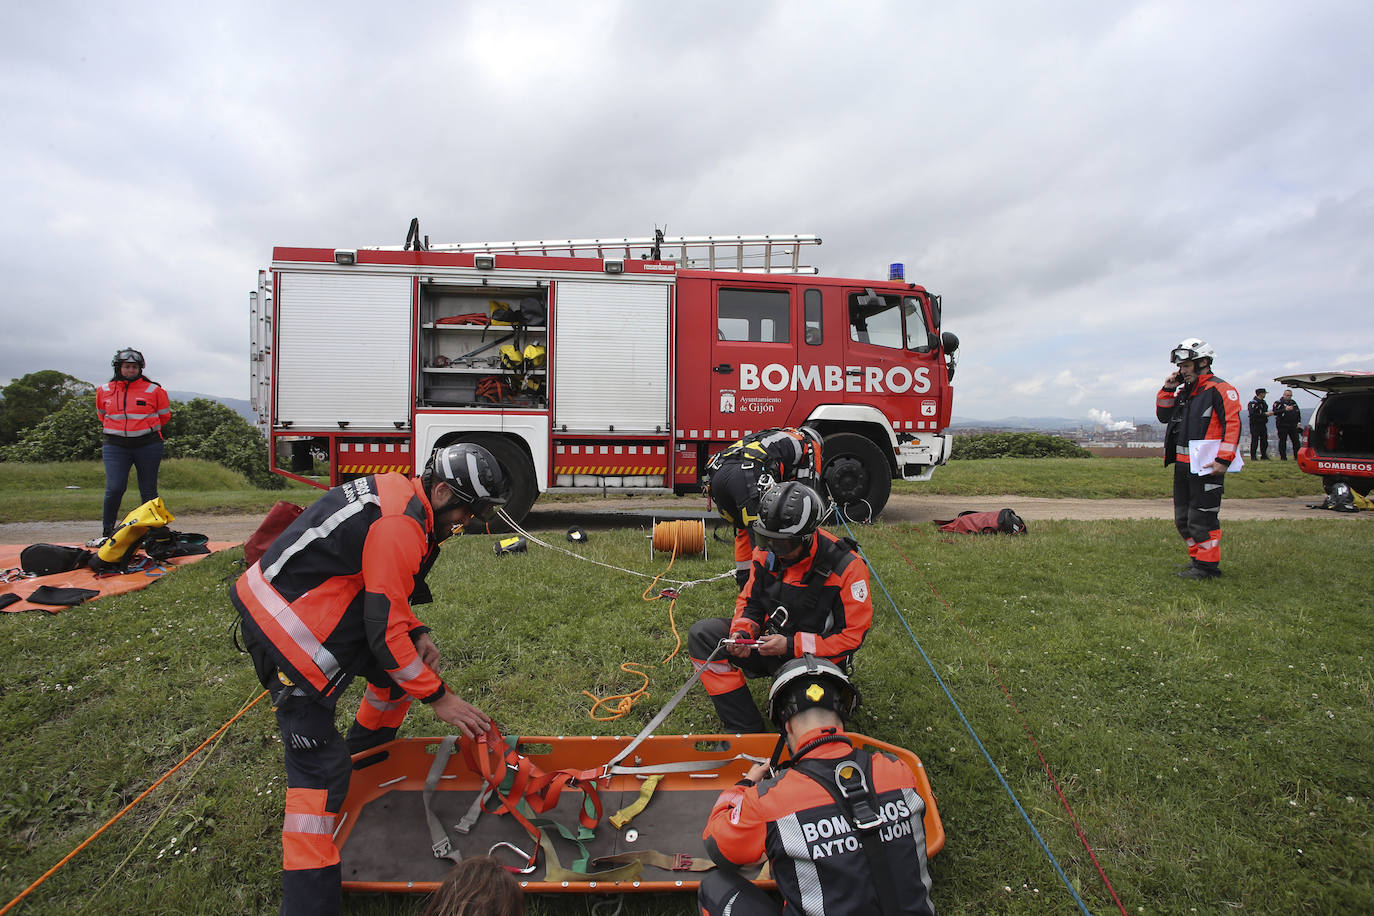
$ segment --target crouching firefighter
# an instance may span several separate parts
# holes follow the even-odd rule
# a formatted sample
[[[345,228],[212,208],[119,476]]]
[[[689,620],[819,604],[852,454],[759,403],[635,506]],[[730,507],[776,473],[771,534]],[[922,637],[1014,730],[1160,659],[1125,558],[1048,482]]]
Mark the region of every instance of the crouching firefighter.
[[[813,428],[803,426],[799,428],[766,429],[736,441],[711,458],[705,469],[704,492],[715,505],[719,515],[735,528],[736,581],[741,590],[748,579],[753,546],[749,531],[751,524],[758,516],[759,497],[772,486],[790,480],[800,480],[821,491],[821,437]]]
[[[710,659],[725,638],[725,655],[707,664],[700,677],[727,732],[752,733],[765,731],[765,724],[747,686],[746,677],[770,676],[788,661],[809,654],[825,658],[847,671],[870,626],[873,614],[867,568],[852,539],[838,537],[818,527],[827,508],[818,493],[807,485],[792,480],[773,487],[759,499],[758,516],[751,527],[757,545],[752,552],[750,576],[737,598],[734,618],[706,618],[695,623],[689,631],[689,653],[699,668]]]
[[[338,914],[341,895],[340,854],[333,842],[337,814],[349,788],[352,755],[393,739],[414,698],[429,706],[438,718],[471,739],[487,730],[489,717],[448,689],[440,676],[439,650],[410,605],[431,600],[424,580],[444,539],[472,518],[490,518],[505,501],[504,476],[492,455],[480,446],[465,443],[437,449],[418,479],[392,473],[359,478],[333,489],[304,511],[236,582],[229,595],[240,616],[245,645],[261,682],[271,693],[284,749],[287,783],[282,838],[283,851],[282,914]],[[346,740],[334,726],[336,704],[353,677],[362,674],[368,685]]]
[[[720,868],[705,875],[698,888],[698,906],[706,916],[776,916],[781,913],[823,913],[828,915],[934,916],[924,826],[925,804],[917,790],[915,777],[907,764],[891,755],[856,749],[842,728],[859,702],[859,694],[842,671],[829,662],[808,656],[785,664],[771,687],[767,713],[781,730],[777,760],[784,740],[791,756],[778,773],[770,763],[756,764],[735,786],[724,791],[714,805],[703,833],[708,853]],[[782,908],[736,870],[766,857],[784,903]]]

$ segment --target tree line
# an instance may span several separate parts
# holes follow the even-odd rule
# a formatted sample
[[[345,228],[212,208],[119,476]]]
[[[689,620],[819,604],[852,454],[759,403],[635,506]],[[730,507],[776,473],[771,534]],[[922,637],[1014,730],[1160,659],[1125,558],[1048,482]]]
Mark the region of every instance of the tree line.
[[[41,370],[14,380],[0,391],[0,462],[100,461],[103,435],[95,408],[95,385],[55,370]],[[171,420],[164,430],[165,458],[193,458],[214,462],[242,474],[254,486],[264,489],[281,489],[285,480],[268,470],[268,444],[262,433],[233,409],[204,397],[171,402]]]

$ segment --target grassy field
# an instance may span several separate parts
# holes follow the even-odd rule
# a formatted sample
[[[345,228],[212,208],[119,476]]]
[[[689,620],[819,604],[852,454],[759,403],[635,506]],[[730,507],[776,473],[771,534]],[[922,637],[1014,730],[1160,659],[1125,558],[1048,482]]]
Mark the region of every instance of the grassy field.
[[[931,867],[941,913],[1068,913],[1078,908],[973,739],[978,737],[1086,905],[1096,914],[1117,911],[1044,770],[1042,753],[1128,913],[1374,912],[1374,632],[1369,623],[1368,560],[1374,539],[1365,515],[1225,524],[1225,579],[1197,584],[1175,578],[1184,553],[1169,522],[1040,522],[1028,538],[943,536],[931,526],[875,525],[855,530],[884,588],[875,583],[876,620],[855,674],[865,698],[853,730],[914,749],[926,764],[950,839]],[[8,777],[0,791],[0,906],[32,882],[227,720],[261,688],[225,633],[232,616],[223,592],[238,570],[236,549],[176,571],[147,590],[48,615],[0,615],[0,750]],[[683,656],[658,667],[674,646],[665,603],[640,599],[647,581],[534,547],[525,555],[495,558],[490,536],[467,535],[446,547],[430,578],[437,600],[420,611],[444,652],[449,680],[514,734],[624,734],[638,730],[691,672]],[[282,787],[280,748],[270,710],[261,704],[20,904],[20,913],[274,913]],[[955,493],[1052,495],[1058,475],[1096,492],[1119,485],[1128,496],[1160,496],[1166,479],[1156,463],[1119,460],[957,462],[936,476]],[[590,558],[651,574],[663,571],[667,557],[646,557],[644,529],[601,531],[578,549]],[[653,668],[652,694],[619,723],[594,723],[583,689],[603,696],[638,686],[618,668],[627,659]],[[686,590],[677,604],[677,628],[729,611],[734,587],[724,580]],[[695,690],[662,727],[671,733],[710,732],[717,726],[706,696]],[[1309,481],[1290,464],[1271,462],[1245,473],[1264,496]],[[349,897],[344,912],[381,915],[419,912],[414,898]],[[689,896],[627,897],[625,913],[693,913]],[[534,914],[588,914],[593,897],[532,897]],[[688,580],[722,572],[722,561],[681,558],[669,576]],[[438,722],[417,706],[402,734],[441,734]],[[340,705],[351,716],[359,690]]]
[[[987,495],[1012,494],[1033,497],[1111,499],[1170,498],[1173,469],[1164,467],[1161,458],[1007,459],[956,460],[936,470],[931,480],[918,483],[894,482],[894,492],[926,492],[936,495]],[[1300,472],[1295,461],[1248,462],[1240,472],[1226,476],[1225,499],[1313,495],[1313,502],[1320,501],[1323,492],[1320,478]]]
[[[1013,494],[1034,497],[1067,497],[1100,499],[1169,498],[1172,470],[1164,468],[1158,459],[1124,458],[1092,458],[1088,459],[990,459],[953,462],[937,471],[929,482],[894,482],[893,493],[971,496]],[[0,463],[0,522],[100,519],[104,485],[103,468],[97,461],[53,464]],[[308,504],[322,491],[290,480],[286,491],[265,491],[251,488],[240,475],[202,460],[178,459],[162,463],[159,489],[166,504],[177,514],[265,513],[278,498]],[[1294,461],[1256,463],[1227,479],[1226,499],[1311,495],[1314,502],[1321,500],[1320,479],[1299,472]],[[540,497],[540,505],[586,499],[589,495],[549,493]],[[123,503],[126,512],[137,505],[137,481],[133,475]],[[683,498],[697,509],[703,504],[699,495]]]
[[[98,534],[105,486],[104,468],[100,462],[26,463],[0,462],[0,522],[34,522],[94,519],[94,534]],[[261,490],[250,486],[242,475],[213,463],[195,459],[168,459],[159,468],[159,493],[175,514],[196,513],[226,514],[245,513],[265,513],[277,499],[286,499],[299,503],[310,502],[322,491],[290,480],[285,490]],[[137,476],[132,470],[122,506],[125,513],[139,506]]]

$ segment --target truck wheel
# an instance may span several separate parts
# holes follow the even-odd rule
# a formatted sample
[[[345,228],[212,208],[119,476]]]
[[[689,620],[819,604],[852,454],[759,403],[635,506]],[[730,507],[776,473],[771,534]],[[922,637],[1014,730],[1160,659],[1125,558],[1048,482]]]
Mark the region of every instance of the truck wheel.
[[[876,518],[885,506],[891,491],[891,467],[879,447],[866,437],[852,433],[840,433],[825,438],[822,447],[823,475],[831,497],[849,520],[868,521]]]
[[[454,441],[466,441],[486,448],[494,457],[510,483],[509,497],[504,509],[516,522],[521,522],[529,511],[538,494],[532,462],[522,449],[505,437],[487,434],[473,434]],[[488,531],[488,525],[475,520],[465,529],[473,534]],[[509,528],[499,519],[491,522],[489,531],[505,533]]]

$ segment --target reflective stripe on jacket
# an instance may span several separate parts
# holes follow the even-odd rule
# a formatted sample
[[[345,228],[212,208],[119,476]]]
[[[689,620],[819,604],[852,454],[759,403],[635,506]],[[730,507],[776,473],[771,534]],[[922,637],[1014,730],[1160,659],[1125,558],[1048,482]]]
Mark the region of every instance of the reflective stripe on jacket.
[[[165,390],[156,383],[141,377],[132,381],[113,380],[99,387],[96,393],[97,412],[105,435],[126,438],[135,438],[159,431],[170,421],[169,399]]]
[[[253,638],[271,649],[281,669],[295,685],[314,695],[330,695],[344,680],[375,661],[405,692],[424,701],[434,701],[446,690],[441,679],[421,661],[410,635],[422,627],[409,604],[439,548],[433,537],[433,512],[418,480],[394,473],[360,478],[333,489],[300,515],[233,586],[229,595]]]
[[[1202,374],[1191,388],[1184,386],[1172,392],[1162,388],[1157,394],[1157,419],[1167,425],[1164,461],[1166,466],[1174,462],[1189,463],[1188,445],[1191,441],[1205,439],[1220,440],[1217,458],[1228,465],[1235,460],[1241,432],[1239,395],[1234,387],[1211,374]]]
[[[788,913],[866,916],[880,912],[871,867],[854,826],[832,796],[810,777],[790,769],[755,786],[740,785],[726,789],[714,805],[702,836],[715,863],[727,867],[748,865],[767,855]],[[905,763],[887,754],[872,754],[873,806],[883,819],[876,836],[893,878],[900,913],[933,916],[923,819],[926,805],[916,790],[914,776]],[[845,741],[816,746],[804,759],[836,762],[855,753]],[[818,728],[801,737],[798,747],[823,734]]]
[[[791,566],[780,568],[775,556],[769,550],[757,549],[753,552],[751,577],[738,597],[730,632],[743,631],[758,636],[780,606],[787,609],[787,621],[780,626],[774,621],[774,629],[790,639],[789,658],[812,654],[834,660],[851,655],[861,646],[872,621],[873,611],[866,564],[858,554],[842,545],[836,536],[818,528],[809,554]],[[831,572],[821,581],[819,575],[811,575],[822,546],[832,555],[839,554]]]

